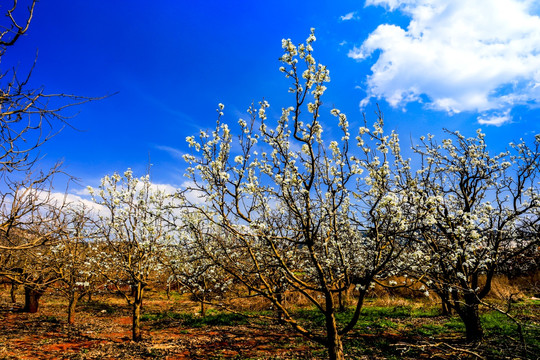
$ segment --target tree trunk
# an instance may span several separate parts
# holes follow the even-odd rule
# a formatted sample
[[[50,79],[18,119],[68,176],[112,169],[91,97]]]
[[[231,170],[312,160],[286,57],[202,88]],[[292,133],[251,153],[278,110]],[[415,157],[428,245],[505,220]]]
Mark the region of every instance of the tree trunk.
[[[479,307],[478,301],[475,294],[467,294],[464,296],[465,304],[460,312],[460,317],[461,317],[466,329],[466,339],[468,343],[478,342],[483,339],[483,331],[482,326],[480,320],[479,311],[478,307]]]
[[[344,351],[342,342],[341,337],[338,332],[334,314],[327,314],[326,318],[327,336],[327,347],[329,358],[331,360],[345,360]]]
[[[446,290],[441,290],[438,294],[441,300],[441,308],[442,316],[448,316],[452,314],[452,310],[450,302],[450,293]]]
[[[142,340],[142,337],[140,325],[140,312],[141,308],[140,303],[134,302],[133,305],[133,314],[132,333],[132,337],[133,341],[138,342]]]
[[[338,292],[338,302],[339,306],[338,311],[341,312],[345,312],[347,309],[348,296],[347,289],[340,289]]]
[[[12,282],[10,291],[11,301],[12,303],[16,303],[16,291],[18,287],[18,284],[16,282]]]
[[[68,324],[74,324],[75,306],[76,308],[77,301],[77,297],[75,293],[71,294],[70,295],[68,306],[68,311],[67,320]]]
[[[26,287],[24,288],[25,292],[25,304],[23,310],[22,308],[22,312],[36,313],[38,312],[39,304],[39,300],[42,295],[43,295],[44,291],[40,290],[37,290],[30,287]]]
[[[284,314],[281,308],[279,307],[277,307],[278,323],[283,325],[284,323],[285,325]],[[283,305],[283,294],[282,292],[278,292],[276,295],[276,299],[278,302],[279,303]]]
[[[326,336],[326,344],[328,355],[330,360],[345,360],[343,346],[341,338],[337,328],[337,324],[335,316],[335,307],[333,295],[330,291],[325,291],[325,297],[326,301],[325,308]]]
[[[443,300],[441,303],[441,315],[444,316],[448,316],[452,315],[452,309],[449,304],[448,301]]]
[[[206,313],[205,304],[205,294],[203,294],[200,301],[200,313],[201,317],[204,317]]]
[[[133,303],[133,308],[132,331],[132,337],[133,341],[138,342],[142,340],[142,336],[140,322],[140,317],[143,297],[143,293],[144,289],[142,284],[139,282],[135,288],[134,294],[135,296]]]

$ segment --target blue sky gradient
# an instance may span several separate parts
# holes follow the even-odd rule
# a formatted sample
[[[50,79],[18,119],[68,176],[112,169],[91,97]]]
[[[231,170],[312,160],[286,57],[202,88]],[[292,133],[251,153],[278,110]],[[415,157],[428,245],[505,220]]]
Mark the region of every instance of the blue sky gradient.
[[[311,27],[316,28],[315,58],[330,68],[331,80],[324,100],[328,108],[327,120],[335,121],[328,111],[334,106],[347,114],[352,128],[361,125],[363,110],[371,119],[378,103],[385,115],[387,130],[397,129],[405,146],[421,135],[431,133],[441,139],[443,127],[471,135],[480,127],[494,152],[502,151],[507,143],[539,132],[539,96],[534,85],[540,81],[539,70],[534,71],[540,47],[540,35],[533,33],[525,36],[510,29],[499,37],[481,38],[491,25],[498,27],[498,13],[487,11],[475,28],[462,32],[478,34],[478,38],[463,36],[458,19],[472,12],[493,7],[493,1],[389,0],[351,1],[191,1],[93,1],[50,0],[38,2],[29,32],[2,58],[1,69],[17,66],[22,73],[30,67],[38,50],[37,64],[31,79],[32,87],[44,86],[47,93],[69,93],[86,96],[117,95],[78,107],[71,122],[77,130],[67,128],[53,140],[42,147],[43,166],[64,158],[66,172],[80,179],[80,186],[96,186],[104,175],[131,168],[141,176],[151,161],[153,182],[181,186],[185,165],[180,155],[189,151],[184,138],[215,125],[217,103],[226,104],[224,121],[235,124],[251,103],[266,99],[271,105],[271,115],[279,116],[281,107],[289,106],[294,99],[287,92],[289,84],[279,71],[282,38],[291,38],[295,44],[305,41]],[[439,93],[459,99],[455,92],[479,94],[489,86],[499,86],[489,93],[490,105],[457,105],[448,109],[435,105]],[[507,16],[524,16],[535,26],[539,11],[532,1],[500,0],[494,11],[516,5],[521,10]],[[437,13],[438,19],[449,19],[448,28],[438,29],[417,14],[423,5]],[[499,57],[467,58],[468,54],[480,53],[472,46],[497,42]],[[432,69],[429,61],[417,68],[418,61],[407,49],[418,43],[419,49],[433,58],[439,69]],[[386,82],[374,82],[376,64],[400,73]],[[414,95],[409,101],[393,102],[386,96],[394,91],[394,83]],[[527,42],[514,58],[505,58],[520,35]],[[370,35],[385,24],[398,31],[393,33],[380,30],[380,41]],[[481,121],[498,117],[505,119],[494,126]],[[423,32],[415,38],[410,24],[417,24]],[[459,64],[467,66],[452,68],[450,63]],[[442,44],[440,50],[432,50],[434,45]],[[466,77],[454,87],[454,80]],[[383,55],[390,60],[382,64]],[[437,59],[442,52],[447,58]]]

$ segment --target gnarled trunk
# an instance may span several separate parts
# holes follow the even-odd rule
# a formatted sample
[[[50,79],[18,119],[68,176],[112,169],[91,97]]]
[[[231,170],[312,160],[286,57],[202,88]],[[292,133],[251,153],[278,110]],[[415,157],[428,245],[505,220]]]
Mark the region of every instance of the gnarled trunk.
[[[21,310],[24,312],[34,313],[38,312],[39,304],[39,300],[43,294],[45,292],[42,290],[38,290],[31,287],[25,287],[27,286],[24,287],[25,293],[25,304],[23,309]]]
[[[132,337],[133,341],[137,342],[142,340],[142,337],[140,325],[140,315],[141,305],[138,303],[134,303],[133,306],[133,312],[132,333]]]
[[[452,309],[448,301],[444,301],[444,299],[441,303],[441,315],[444,316],[448,316],[452,315]]]
[[[326,301],[325,308],[326,336],[326,344],[328,355],[330,360],[345,360],[342,340],[338,330],[337,325],[335,314],[335,306],[334,302],[333,295],[330,291],[325,291],[325,297]]]
[[[338,302],[339,306],[338,311],[340,312],[344,312],[347,310],[348,296],[348,289],[346,288],[340,288],[338,291]]]

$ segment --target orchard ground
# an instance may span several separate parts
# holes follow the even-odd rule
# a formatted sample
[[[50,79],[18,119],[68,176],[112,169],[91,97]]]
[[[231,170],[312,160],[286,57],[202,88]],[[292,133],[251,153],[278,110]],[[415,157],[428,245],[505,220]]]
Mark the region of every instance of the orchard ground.
[[[143,342],[131,342],[131,316],[124,300],[112,294],[94,295],[91,300],[82,299],[77,308],[75,324],[69,326],[66,321],[67,301],[49,292],[42,299],[39,312],[35,314],[18,312],[22,304],[12,304],[8,288],[3,286],[0,290],[0,359],[268,359],[325,359],[326,350],[300,337],[288,327],[266,320],[254,319],[248,320],[241,315],[222,312],[210,307],[204,318],[199,315],[199,305],[191,300],[189,295],[172,292],[168,300],[164,291],[150,291],[143,307]],[[504,315],[484,308],[482,319],[487,337],[481,344],[465,345],[463,326],[459,318],[440,316],[439,306],[435,298],[411,298],[376,290],[364,307],[362,316],[354,331],[344,341],[347,358],[355,359],[536,359],[540,353],[540,299],[517,289],[519,294],[511,305],[510,314],[522,324],[526,350],[522,346],[516,324]],[[499,281],[490,302],[507,308],[502,298],[516,289],[509,289],[508,281]],[[306,307],[298,306],[299,317],[308,325],[325,322],[318,313]],[[264,303],[254,299],[243,310],[246,315],[269,312]],[[340,314],[341,321],[352,315],[347,311]],[[22,294],[18,294],[18,300],[23,300]]]

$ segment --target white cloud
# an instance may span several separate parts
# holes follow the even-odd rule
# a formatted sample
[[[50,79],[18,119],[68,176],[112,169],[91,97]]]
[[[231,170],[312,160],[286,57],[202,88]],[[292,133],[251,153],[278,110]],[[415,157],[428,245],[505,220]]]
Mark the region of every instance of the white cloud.
[[[47,203],[54,206],[58,208],[69,207],[83,207],[89,211],[94,214],[99,214],[106,213],[105,207],[96,203],[92,201],[88,195],[80,195],[72,193],[57,192],[44,190],[37,190],[29,196],[35,196],[44,203]],[[75,192],[82,194],[83,191],[78,190]],[[12,204],[6,204],[10,206]]]
[[[52,192],[48,195],[50,200],[58,206],[65,204],[71,206],[82,206],[90,211],[95,214],[102,214],[107,212],[104,206],[100,205],[89,199],[79,195],[75,194],[56,192]],[[44,196],[48,196],[45,193]]]
[[[162,184],[152,183],[151,186],[151,188],[159,191],[167,195],[171,195],[177,192],[178,188],[173,185],[169,184]]]
[[[501,114],[497,114],[493,115],[485,114],[481,115],[477,118],[478,122],[478,123],[488,125],[500,126],[505,123],[511,122],[512,119],[510,115],[510,110],[507,110]]]
[[[346,15],[340,16],[341,21],[345,21],[352,20],[355,16],[356,13],[355,12],[352,12],[348,13]]]
[[[89,196],[91,195],[89,189],[87,188],[82,188],[80,189],[73,189],[71,190],[73,194],[81,196]]]
[[[360,105],[365,106],[371,98],[384,99],[393,107],[404,107],[408,102],[423,101],[427,107],[452,113],[467,111],[480,112],[479,123],[498,125],[511,120],[510,111],[517,104],[540,104],[540,17],[532,14],[533,0],[367,0],[366,5],[384,5],[389,11],[399,10],[410,17],[411,21],[406,29],[388,24],[379,25],[360,46],[350,50],[349,57],[362,61],[380,49],[379,57],[371,69],[372,73],[367,79],[367,97]]]
[[[185,191],[184,194],[185,198],[192,204],[202,204],[206,202],[206,195],[202,192],[198,190],[194,190],[198,188],[197,187],[192,181],[184,181],[180,187],[181,190]]]
[[[58,205],[63,204],[73,206],[82,206],[96,214],[102,214],[100,215],[108,214],[108,211],[105,206],[98,204],[92,200],[92,196],[91,193],[87,187],[79,189],[71,189],[69,193],[53,192],[44,192],[41,196],[44,200],[46,197]],[[163,184],[151,182],[150,187],[150,191],[159,191],[167,195],[174,195],[178,190],[176,186],[169,184]],[[99,187],[92,187],[96,193],[96,197],[99,201],[99,196],[97,196]],[[140,181],[137,185],[137,189],[142,189],[144,185]]]

